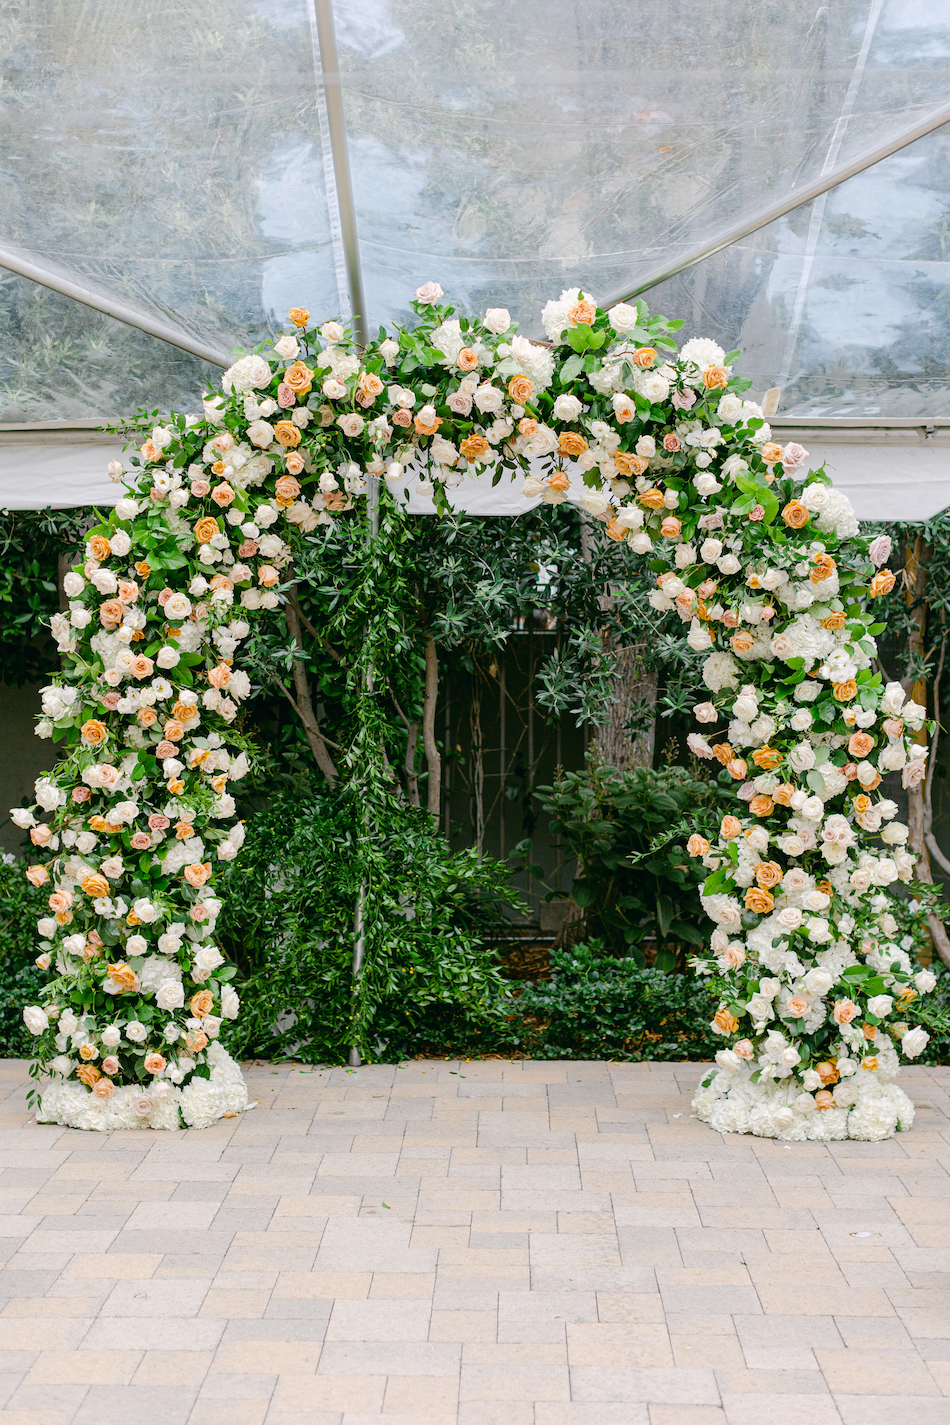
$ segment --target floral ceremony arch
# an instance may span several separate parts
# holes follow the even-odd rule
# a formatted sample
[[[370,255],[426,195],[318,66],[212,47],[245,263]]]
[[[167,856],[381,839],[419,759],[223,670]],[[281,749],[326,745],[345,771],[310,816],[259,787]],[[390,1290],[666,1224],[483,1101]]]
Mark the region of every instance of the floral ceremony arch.
[[[914,875],[896,803],[877,794],[884,773],[900,770],[907,788],[925,775],[924,710],[875,672],[875,598],[893,588],[888,541],[863,539],[849,503],[799,445],[780,445],[732,365],[739,356],[702,337],[675,346],[680,324],[649,313],[644,302],[602,310],[575,289],[543,309],[549,346],[525,340],[502,308],[475,320],[456,317],[436,282],[415,292],[416,322],[357,351],[348,328],[293,308],[285,334],[233,364],[197,415],[143,421],[131,465],[110,470],[127,489],[111,514],[87,534],[83,561],[64,577],[69,610],[51,620],[65,671],[43,690],[40,735],[65,740],[65,756],[35,784],[35,806],[11,813],[45,857],[25,872],[33,885],[49,887],[49,914],[38,921],[39,964],[51,979],[23,1016],[37,1043],[38,1119],[86,1128],[205,1126],[247,1106],[242,1074],[217,1037],[241,1004],[215,937],[221,869],[240,855],[244,834],[230,786],[247,773],[253,749],[232,725],[252,686],[240,656],[257,623],[282,605],[298,543],[337,519],[358,518],[367,493],[383,497],[408,471],[444,511],[452,488],[471,476],[521,470],[525,497],[563,504],[573,468],[584,479],[579,503],[604,534],[650,562],[655,607],[679,613],[690,649],[703,658],[692,753],[728,768],[746,814],[724,817],[714,844],[694,833],[688,847],[708,871],[702,902],[713,924],[709,952],[692,962],[721,996],[714,1023],[726,1044],[697,1095],[696,1113],[717,1129],[787,1139],[884,1139],[913,1120],[911,1100],[894,1084],[901,1058],[920,1054],[929,1036],[900,1022],[901,1009],[936,983],[897,943],[890,886]],[[319,761],[321,733],[307,729]]]

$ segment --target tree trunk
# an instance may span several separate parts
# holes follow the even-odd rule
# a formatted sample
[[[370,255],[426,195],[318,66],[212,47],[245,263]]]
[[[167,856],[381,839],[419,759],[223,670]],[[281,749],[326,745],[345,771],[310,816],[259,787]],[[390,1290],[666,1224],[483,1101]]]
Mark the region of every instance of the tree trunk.
[[[419,729],[419,719],[412,719],[407,728],[407,745],[405,757],[405,766],[408,800],[413,807],[420,807],[420,798],[418,780],[416,769],[416,757]]]
[[[657,689],[657,673],[646,671],[642,664],[642,644],[615,649],[617,661],[614,699],[608,708],[608,720],[598,727],[591,744],[591,755],[600,763],[626,772],[640,766],[652,767],[655,741],[655,720],[645,730],[632,737],[626,726],[632,710],[641,702],[647,701],[655,708]]]
[[[427,811],[438,826],[441,808],[441,757],[437,746],[435,734],[435,721],[438,697],[439,675],[438,654],[433,637],[428,635],[425,646],[425,683],[423,713],[423,745],[428,770]]]
[[[294,697],[284,687],[284,692],[295,708],[303,726],[311,750],[318,765],[331,786],[336,783],[338,775],[320,728],[312,700],[307,671],[302,658],[295,658],[293,662]],[[295,588],[288,596],[284,607],[287,626],[298,650],[302,653],[304,648],[301,627],[301,617]]]

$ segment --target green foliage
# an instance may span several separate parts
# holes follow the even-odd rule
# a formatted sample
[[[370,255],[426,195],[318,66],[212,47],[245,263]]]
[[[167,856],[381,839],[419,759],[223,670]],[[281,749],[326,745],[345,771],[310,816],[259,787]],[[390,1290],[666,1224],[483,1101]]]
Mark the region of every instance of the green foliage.
[[[670,975],[656,969],[645,969],[633,958],[612,958],[602,941],[593,940],[552,955],[552,977],[548,982],[528,984],[517,999],[517,1012],[526,1019],[517,1036],[521,1046],[533,1059],[685,1060],[711,1058],[723,1042],[708,1028],[717,1004],[706,983],[690,975]]]
[[[19,685],[45,677],[59,666],[56,650],[48,631],[49,618],[59,609],[57,578],[59,556],[73,550],[80,540],[85,510],[0,511],[0,681]]]
[[[296,1056],[308,1062],[344,1062],[351,1044],[357,1046],[364,1061],[390,1061],[443,1044],[491,1047],[504,1029],[504,983],[492,954],[483,947],[482,934],[502,917],[503,905],[515,903],[506,867],[484,858],[480,865],[473,848],[452,854],[424,811],[402,805],[376,803],[369,819],[365,804],[351,794],[300,792],[275,796],[250,821],[240,863],[229,872],[220,942],[243,973],[241,1017],[230,1030],[229,1048],[242,1054],[264,1057]],[[355,996],[351,972],[355,937],[355,912],[365,883],[365,960]]]
[[[708,923],[700,905],[699,890],[705,874],[700,862],[688,856],[685,844],[691,833],[716,826],[723,812],[736,801],[731,789],[709,780],[697,780],[687,769],[675,766],[656,771],[644,767],[625,772],[592,763],[587,771],[564,774],[554,787],[538,789],[545,809],[552,814],[551,831],[564,838],[579,864],[571,895],[576,904],[586,911],[588,931],[602,938],[613,954],[626,954],[642,967],[644,940],[655,936],[657,947],[656,966],[664,971],[682,967],[686,947],[702,946],[708,938]]]
[[[25,1005],[35,1001],[38,992],[49,976],[34,966],[37,918],[48,913],[44,891],[30,885],[24,875],[24,862],[5,854],[0,861],[0,1056],[29,1057],[33,1052],[35,1042],[23,1023],[22,1012]]]

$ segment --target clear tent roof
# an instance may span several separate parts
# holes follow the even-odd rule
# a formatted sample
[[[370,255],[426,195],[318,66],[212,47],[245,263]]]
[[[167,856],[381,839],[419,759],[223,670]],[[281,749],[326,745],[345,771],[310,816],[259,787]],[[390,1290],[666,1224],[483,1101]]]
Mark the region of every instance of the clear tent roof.
[[[519,7],[488,0],[351,0],[334,11],[366,315],[371,327],[408,315],[407,298],[419,283],[434,277],[464,311],[505,304],[532,334],[545,299],[577,284],[602,301],[625,294],[874,145],[885,144],[946,102],[950,72],[950,0],[711,0],[704,6],[564,0]],[[295,303],[326,316],[349,313],[346,265],[322,71],[315,0],[176,0],[149,8],[133,0],[54,0],[41,7],[6,0],[0,37],[0,244],[62,282],[73,282],[221,352],[262,339]],[[686,318],[688,331],[741,347],[756,391],[782,386],[782,414],[947,415],[950,128],[941,128],[644,294],[652,306]],[[0,420],[70,419],[126,413],[141,405],[192,407],[209,368],[193,355],[0,268]]]

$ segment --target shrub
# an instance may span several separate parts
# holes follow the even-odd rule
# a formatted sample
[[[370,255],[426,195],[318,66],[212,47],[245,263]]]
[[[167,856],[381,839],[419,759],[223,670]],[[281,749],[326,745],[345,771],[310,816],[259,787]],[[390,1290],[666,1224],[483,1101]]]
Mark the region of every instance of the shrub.
[[[24,1025],[22,1012],[25,1005],[33,1001],[49,976],[34,965],[37,919],[48,912],[44,891],[31,886],[24,876],[24,861],[5,853],[0,860],[0,1055],[29,1058],[33,1051],[33,1038]]]
[[[564,838],[579,865],[570,896],[585,912],[586,937],[597,937],[610,953],[631,956],[638,965],[644,966],[643,943],[654,936],[657,944],[656,969],[684,969],[686,950],[706,943],[710,928],[700,905],[699,888],[706,874],[700,862],[689,857],[684,846],[690,834],[717,824],[724,810],[736,803],[734,791],[715,782],[697,779],[685,768],[673,766],[660,770],[645,768],[623,771],[594,764],[584,771],[563,774],[555,786],[538,789],[544,809],[554,814],[550,830]]]

